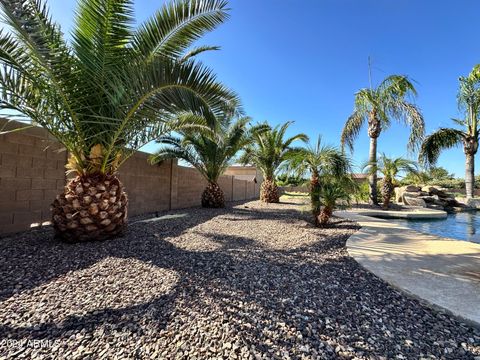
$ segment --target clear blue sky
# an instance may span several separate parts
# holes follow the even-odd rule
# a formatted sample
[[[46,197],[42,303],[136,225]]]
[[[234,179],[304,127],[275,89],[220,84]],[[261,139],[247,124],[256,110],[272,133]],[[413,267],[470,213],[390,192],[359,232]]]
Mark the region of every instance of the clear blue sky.
[[[222,51],[202,55],[202,60],[215,69],[220,79],[241,95],[247,113],[257,121],[267,120],[272,124],[295,120],[290,132],[305,132],[314,139],[320,133],[328,143],[337,144],[343,124],[353,108],[353,96],[357,89],[368,86],[367,56],[373,57],[373,82],[377,83],[390,74],[406,74],[416,81],[419,94],[417,103],[423,112],[429,132],[441,126],[450,126],[450,118],[462,116],[457,109],[456,96],[459,76],[467,74],[475,64],[480,63],[480,49],[478,19],[480,2],[473,0],[442,1],[428,0],[230,0],[231,16],[229,21],[198,43],[222,46]],[[403,127],[396,125],[383,133],[379,141],[379,151],[392,156],[405,156],[408,131]],[[49,0],[54,17],[60,21],[65,32],[71,27],[75,0]],[[464,152],[459,148],[444,153],[438,163],[459,176],[464,174]],[[154,12],[164,1],[136,0],[136,17],[140,22]],[[368,154],[368,137],[364,128],[357,142],[354,157],[356,163],[364,162]]]

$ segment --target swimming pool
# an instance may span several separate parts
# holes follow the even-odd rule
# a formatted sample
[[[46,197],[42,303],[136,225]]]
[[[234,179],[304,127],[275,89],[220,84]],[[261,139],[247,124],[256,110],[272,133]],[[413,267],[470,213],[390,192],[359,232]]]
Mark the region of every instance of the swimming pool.
[[[462,212],[460,213],[450,214],[444,219],[421,220],[409,219],[391,219],[390,221],[403,225],[419,232],[428,233],[444,237],[447,237],[476,243],[480,243],[480,212]]]

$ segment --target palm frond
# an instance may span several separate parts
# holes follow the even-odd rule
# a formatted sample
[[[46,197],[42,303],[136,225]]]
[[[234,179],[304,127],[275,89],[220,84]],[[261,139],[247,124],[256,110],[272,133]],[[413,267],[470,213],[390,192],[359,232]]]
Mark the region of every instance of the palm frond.
[[[353,152],[354,146],[354,142],[360,133],[361,129],[364,124],[366,117],[361,113],[355,110],[352,115],[348,118],[342,131],[341,138],[341,144],[343,149],[346,144],[351,152]]]
[[[209,51],[217,51],[221,49],[219,46],[200,46],[191,50],[180,58],[179,60],[180,62],[184,62],[189,60],[194,57],[204,52]]]
[[[180,58],[186,49],[207,32],[211,31],[226,20],[228,17],[227,1],[223,0],[182,0],[178,1],[172,1],[166,4],[153,16],[144,22],[134,34],[133,49],[149,61],[158,55],[176,58]]]
[[[448,128],[441,128],[430,135],[426,137],[421,146],[419,157],[419,161],[427,166],[434,165],[437,161],[440,154],[442,150],[458,146],[466,136],[466,134],[460,130]]]
[[[43,0],[5,0],[0,3],[1,12],[8,29],[0,34],[0,79],[1,91],[0,110],[10,118],[20,116],[45,128],[63,144],[76,160],[78,168],[104,173],[113,172],[132,154],[143,145],[169,132],[195,128],[200,132],[227,108],[239,102],[237,95],[218,82],[212,70],[192,60],[192,56],[212,48],[202,47],[195,49],[180,62],[179,59],[191,44],[206,32],[213,29],[227,17],[226,1],[217,0],[178,0],[165,5],[160,11],[137,30],[133,28],[134,23],[132,0],[80,0],[77,9],[71,47],[64,39],[60,28],[51,19]],[[88,166],[91,149],[99,149],[103,158],[101,168]],[[189,113],[202,118],[203,123],[179,117],[180,113]]]

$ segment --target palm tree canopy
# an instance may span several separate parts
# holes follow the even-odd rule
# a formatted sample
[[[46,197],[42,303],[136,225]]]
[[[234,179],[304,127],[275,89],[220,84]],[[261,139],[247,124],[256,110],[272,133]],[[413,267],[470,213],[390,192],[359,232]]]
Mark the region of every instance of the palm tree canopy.
[[[1,15],[9,30],[0,32],[0,80],[1,92],[0,111],[10,114],[10,118],[29,121],[46,129],[61,142],[72,155],[71,167],[79,171],[112,172],[137,149],[169,131],[183,127],[185,123],[176,117],[177,112],[189,111],[207,118],[213,118],[220,113],[226,101],[236,100],[236,95],[218,82],[210,69],[194,61],[193,56],[212,47],[190,48],[193,42],[222,23],[228,17],[226,0],[179,0],[168,3],[138,27],[134,27],[133,0],[79,0],[70,44],[66,42],[60,28],[51,18],[43,0],[3,0],[1,4]]]
[[[420,161],[428,166],[434,165],[437,161],[442,150],[462,145],[463,144],[465,151],[475,154],[477,150],[480,138],[478,118],[480,107],[480,65],[476,65],[467,77],[459,77],[459,91],[457,97],[459,109],[465,112],[465,119],[451,119],[455,124],[463,129],[462,130],[455,128],[441,128],[436,131],[425,138],[423,142],[419,156]]]
[[[291,146],[296,141],[308,142],[308,135],[300,133],[285,139],[287,129],[293,122],[290,121],[267,130],[255,133],[252,138],[252,143],[246,147],[244,152],[240,158],[241,163],[254,165],[263,172],[266,179],[273,179],[276,171],[279,167],[287,158],[291,153],[298,150]],[[258,125],[268,126],[266,123]]]
[[[383,152],[379,159],[377,164],[367,164],[363,167],[365,172],[370,173],[376,172],[380,172],[387,179],[394,180],[400,172],[404,172],[412,174],[417,174],[418,168],[416,162],[411,160],[400,157],[395,158],[391,158],[387,157]]]
[[[341,176],[351,171],[352,165],[350,159],[342,152],[334,146],[323,144],[321,135],[314,144],[310,143],[305,147],[295,149],[286,156],[288,167],[294,171],[298,176],[302,177],[307,173],[314,174],[318,176],[325,174],[336,176]]]
[[[238,151],[248,144],[255,133],[262,130],[263,126],[247,127],[250,121],[249,117],[232,118],[228,117],[223,117],[218,119],[215,125],[211,127],[210,131],[184,130],[180,132],[182,136],[181,138],[170,136],[162,136],[157,141],[164,145],[149,159],[153,163],[159,163],[165,160],[177,158],[185,161],[194,167],[210,182],[217,182],[218,179],[232,162]],[[184,115],[190,117],[195,115]]]
[[[442,150],[460,146],[465,138],[466,138],[467,134],[460,130],[451,128],[441,128],[427,136],[422,144],[419,155],[420,162],[426,164],[424,165],[430,166],[436,163],[440,155]]]
[[[398,75],[391,75],[382,81],[378,87],[373,89],[367,88],[361,89],[355,94],[354,111],[347,120],[341,135],[341,140],[342,146],[347,145],[353,152],[353,145],[363,126],[368,120],[373,113],[383,129],[387,129],[391,124],[392,119],[400,123],[407,125],[410,129],[410,133],[408,147],[413,150],[417,148],[424,134],[425,128],[423,116],[418,108],[408,100],[416,96],[416,91],[411,81],[406,76]]]

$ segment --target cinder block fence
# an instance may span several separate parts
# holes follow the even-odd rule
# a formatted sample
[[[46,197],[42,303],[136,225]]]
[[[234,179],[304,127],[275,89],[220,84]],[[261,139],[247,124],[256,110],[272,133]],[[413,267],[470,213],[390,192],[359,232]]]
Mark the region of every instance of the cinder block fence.
[[[59,143],[41,128],[31,128],[16,132],[0,135],[0,235],[26,230],[50,220],[50,206],[56,195],[62,191],[66,182],[65,169],[67,154]],[[125,186],[129,199],[129,215],[136,215],[158,211],[199,206],[202,192],[207,183],[195,169],[181,166],[175,161],[168,161],[159,165],[149,165],[147,159],[149,154],[138,152],[125,163],[120,170],[119,177]],[[253,180],[240,180],[231,175],[225,175],[220,178],[219,183],[228,201],[236,201],[258,198],[261,179]],[[8,129],[24,126],[21,124],[8,124]],[[5,124],[5,120],[0,119],[0,129]]]

